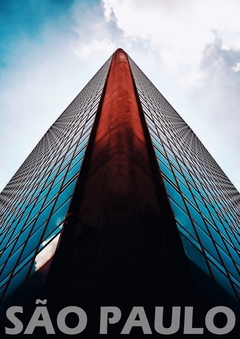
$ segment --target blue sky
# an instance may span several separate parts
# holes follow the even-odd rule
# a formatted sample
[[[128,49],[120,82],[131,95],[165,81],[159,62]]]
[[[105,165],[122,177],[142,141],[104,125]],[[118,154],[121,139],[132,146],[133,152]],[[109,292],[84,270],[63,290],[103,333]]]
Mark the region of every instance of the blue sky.
[[[239,0],[91,0],[0,0],[0,163],[0,192],[46,131],[106,60],[118,47],[122,47],[132,58],[191,127],[237,188],[240,190],[240,154],[239,150],[240,140],[240,23],[239,19],[240,5]]]

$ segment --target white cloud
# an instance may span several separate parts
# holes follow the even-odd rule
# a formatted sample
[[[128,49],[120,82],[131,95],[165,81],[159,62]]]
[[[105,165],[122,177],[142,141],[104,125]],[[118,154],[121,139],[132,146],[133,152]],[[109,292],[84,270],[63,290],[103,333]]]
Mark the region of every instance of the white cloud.
[[[239,72],[240,70],[240,63],[239,61],[236,65],[236,66],[233,67],[233,69],[235,72]]]

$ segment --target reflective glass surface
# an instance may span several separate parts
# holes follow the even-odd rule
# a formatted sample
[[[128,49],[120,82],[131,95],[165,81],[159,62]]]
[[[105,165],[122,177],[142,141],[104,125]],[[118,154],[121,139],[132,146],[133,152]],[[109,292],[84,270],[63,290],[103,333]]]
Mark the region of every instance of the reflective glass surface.
[[[86,148],[95,118],[111,61],[111,57],[89,82],[49,129],[10,181],[0,195],[0,209],[1,217],[0,240],[0,300],[4,300],[25,281],[50,259],[48,248],[56,248],[58,239],[65,219],[74,189],[81,167]]]
[[[129,60],[145,118],[168,196],[187,257],[212,278],[235,299],[239,298],[240,273],[239,269],[240,265],[239,255],[240,247],[239,243],[240,209],[240,195],[236,189],[199,140],[191,129],[150,81],[142,72],[130,57]]]

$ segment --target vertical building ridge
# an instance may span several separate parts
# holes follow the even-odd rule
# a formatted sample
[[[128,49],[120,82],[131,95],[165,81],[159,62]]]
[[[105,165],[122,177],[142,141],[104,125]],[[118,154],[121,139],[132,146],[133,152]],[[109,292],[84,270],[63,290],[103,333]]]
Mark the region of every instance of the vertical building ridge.
[[[158,192],[159,187],[153,165],[156,160],[151,158],[146,139],[146,129],[144,130],[127,54],[119,48],[114,54],[112,60],[95,132],[92,136],[92,145],[89,151],[87,164],[80,175],[85,179],[81,181],[81,186],[72,198],[75,206],[75,216],[63,232],[62,241],[59,246],[59,252],[66,256],[66,248],[63,244],[71,243],[69,254],[66,260],[67,264],[66,271],[62,272],[62,278],[63,282],[60,304],[64,305],[78,301],[86,309],[93,305],[118,304],[123,309],[127,309],[142,302],[146,307],[154,304],[179,305],[193,298],[191,279],[184,254],[174,222],[163,199],[160,202],[159,195],[165,195],[164,191]],[[56,255],[59,270],[61,263]],[[78,211],[76,211],[76,200],[78,204]],[[176,261],[180,267],[176,268]],[[56,279],[55,273],[51,276]]]

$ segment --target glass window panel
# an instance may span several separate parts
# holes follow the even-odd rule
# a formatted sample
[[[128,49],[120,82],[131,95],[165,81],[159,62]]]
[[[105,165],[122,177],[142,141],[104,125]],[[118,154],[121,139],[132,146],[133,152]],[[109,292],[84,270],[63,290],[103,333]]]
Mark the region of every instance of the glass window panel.
[[[187,214],[176,204],[173,200],[169,199],[172,207],[174,216],[177,221],[192,235],[195,239],[197,239],[196,234],[191,221]]]
[[[4,285],[4,286],[0,288],[0,300],[2,298],[6,288],[6,285]]]
[[[198,225],[200,225],[207,233],[208,231],[202,217],[198,211],[188,203],[187,202],[187,206],[189,210],[191,216]]]
[[[207,222],[208,228],[209,230],[215,243],[219,244],[223,249],[226,249],[225,245],[220,235],[213,227],[213,226],[208,223]]]
[[[44,235],[44,241],[48,236],[49,234],[61,224],[64,220],[66,216],[70,200],[69,198],[51,217],[50,219]]]
[[[28,240],[24,250],[21,256],[21,260],[25,259],[30,253],[31,252],[38,247],[39,241],[40,243],[41,236],[43,232],[44,228],[42,227],[38,229]]]
[[[61,180],[62,180],[65,175],[67,171],[67,168],[66,168],[62,170],[56,177],[54,181],[53,186],[54,186]]]
[[[36,206],[37,207],[34,207],[29,217],[28,222],[34,218],[39,212],[40,211],[43,204],[43,200],[39,202]]]
[[[162,157],[164,157],[163,153],[164,155],[164,150],[162,154],[158,149],[154,148],[156,156],[160,159],[162,159]]]
[[[59,191],[62,183],[60,180],[50,191],[44,203],[47,204]]]
[[[26,209],[24,212],[25,216],[29,211],[30,213],[30,211],[32,208],[34,203],[32,202]]]
[[[86,145],[88,141],[89,135],[87,135],[85,139],[81,140],[79,147],[81,147],[78,149],[83,148],[86,146]]]
[[[15,229],[12,236],[12,239],[21,231],[23,227],[25,222],[26,222],[26,218],[28,217],[26,217],[21,221],[20,222]]]
[[[31,230],[31,227],[27,227],[21,234],[18,238],[17,243],[16,241],[15,249],[17,249],[22,243],[26,241],[29,234]]]
[[[83,150],[85,153],[85,146],[83,146],[80,142],[76,149],[76,155],[79,151],[81,153]]]
[[[206,260],[203,254],[192,244],[183,236],[180,234],[183,245],[185,251],[187,256],[199,267],[206,273],[209,275],[210,275],[210,273],[207,265]]]
[[[194,196],[197,197],[203,204],[203,200],[198,191],[190,184],[189,185],[189,186]]]
[[[183,176],[182,175],[177,169],[173,168],[173,171],[175,175],[177,178],[178,180],[179,178],[178,182],[180,180],[185,186],[186,187],[187,187],[187,183]]]
[[[179,184],[180,189],[185,196],[190,200],[192,204],[196,205],[195,201],[189,189],[180,181],[178,182]]]
[[[179,166],[176,160],[173,156],[169,155],[169,160],[174,166],[180,170]]]
[[[224,227],[218,219],[213,216],[214,221],[219,231],[228,239],[229,239],[229,237]]]
[[[147,124],[152,127],[155,127],[154,123],[148,116],[147,114],[146,118],[147,116],[146,120]]]
[[[38,201],[39,201],[46,196],[49,190],[51,185],[48,185],[40,195],[38,199]]]
[[[199,184],[198,189],[201,195],[205,197],[207,200],[208,198],[208,197],[205,192]]]
[[[164,164],[159,161],[158,161],[160,168],[161,172],[164,174],[165,174],[166,177],[176,185],[176,181],[172,173]]]
[[[237,271],[236,267],[234,265],[233,261],[228,254],[224,251],[218,246],[217,247],[225,265],[227,269],[228,270],[235,276],[238,278],[239,278],[239,273]]]
[[[60,193],[54,209],[55,210],[61,205],[62,205],[64,201],[68,199],[73,193],[73,192],[75,185],[76,180],[74,180],[67,186],[66,186],[64,190]]]
[[[165,152],[159,140],[156,140],[153,135],[151,135],[152,141],[154,146],[158,149],[164,153],[165,153]]]
[[[178,223],[177,222],[177,226],[180,232],[192,243],[201,251],[202,249],[200,245],[192,236],[193,235],[191,235]]]
[[[49,182],[55,177],[57,172],[57,168],[56,168],[49,177],[47,181],[48,182]]]
[[[36,225],[34,226],[38,227],[39,226],[48,219],[49,216],[54,202],[53,202],[46,208],[45,208],[43,212],[39,214],[38,218],[36,222]]]
[[[4,248],[5,248],[5,247],[8,243],[9,239],[11,236],[13,232],[9,232],[5,237],[0,247],[0,250]]]
[[[5,277],[8,274],[13,270],[16,263],[19,257],[19,255],[23,247],[23,244],[16,252],[12,254],[10,258],[8,260],[1,274],[1,277]]]
[[[228,242],[226,242],[226,246],[227,246],[229,251],[233,258],[236,262],[240,262],[240,258],[238,252],[237,254],[237,250],[232,247]]]
[[[37,187],[35,192],[34,195],[36,197],[39,195],[43,187],[43,183],[42,183],[37,186],[39,187]]]
[[[11,275],[10,273],[9,275],[2,280],[1,280],[0,284],[0,288],[8,281]],[[1,277],[1,279],[2,279],[2,278]]]
[[[28,255],[24,260],[20,260],[18,264],[15,269],[14,274],[18,272],[26,263],[32,259],[35,252],[34,251]]]
[[[179,205],[185,210],[186,210],[182,197],[178,191],[165,179],[164,181],[167,192],[170,197]]]
[[[72,157],[72,154],[70,154],[63,162],[61,166],[61,169],[60,170],[67,166],[70,162]]]
[[[208,259],[210,259],[220,270],[226,274],[227,273],[223,265],[216,260],[205,248],[204,251],[205,249],[205,253]]]
[[[215,279],[220,286],[225,290],[235,299],[237,299],[234,291],[231,284],[226,276],[214,265],[210,263],[209,263]]]
[[[237,240],[233,235],[229,234],[229,236],[231,240],[231,241],[235,247],[236,249],[240,250],[240,246],[238,241]]]
[[[231,280],[235,283],[233,284],[237,284],[235,285],[238,286],[240,289],[240,279],[237,280],[234,276],[230,275]]]
[[[221,263],[221,261],[215,247],[213,242],[211,238],[198,226],[196,226],[197,231],[200,238],[202,244],[215,258],[216,259]]]
[[[194,187],[195,185],[195,184],[192,178],[187,172],[188,171],[183,170],[183,174],[186,179],[188,179],[188,182],[189,180]]]
[[[82,149],[78,154],[76,151],[76,153],[73,160],[72,161],[70,167],[70,169],[75,165],[78,160],[83,158],[86,150],[86,148]]]
[[[9,246],[5,248],[0,258],[0,265],[5,262],[5,261],[10,253],[12,249],[14,244],[15,244],[15,241],[12,241],[9,245]]]
[[[12,278],[10,283],[5,293],[3,300],[4,300],[21,285],[24,281],[27,275],[29,269],[30,263],[29,263],[22,269]]]
[[[158,134],[156,129],[154,128],[156,127],[148,126],[150,135],[154,135],[154,133],[157,138],[158,136]]]
[[[204,215],[207,219],[208,218],[211,222],[212,220],[212,219],[207,209],[202,203],[198,201],[197,204],[198,202],[198,206],[200,210]]]
[[[76,174],[80,169],[81,164],[82,162],[82,158],[68,173],[65,179],[65,183],[69,181],[72,177],[73,179],[74,174],[75,176]]]

